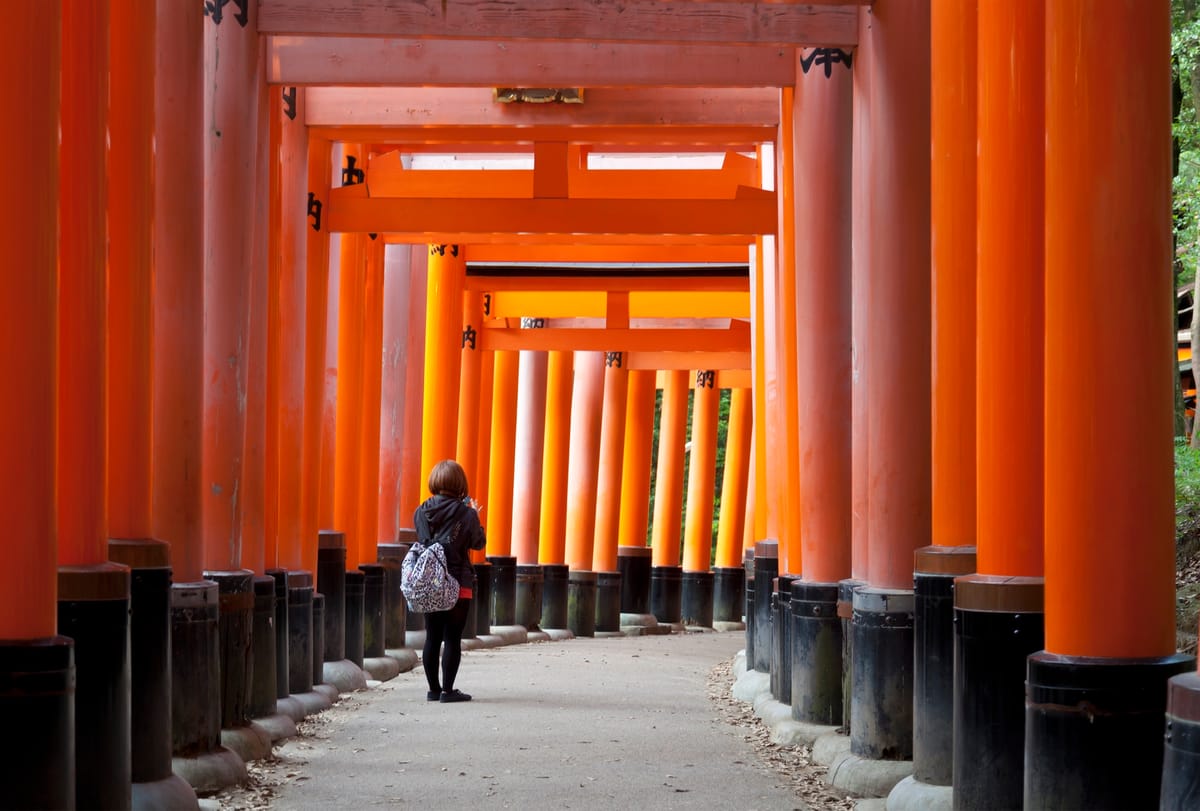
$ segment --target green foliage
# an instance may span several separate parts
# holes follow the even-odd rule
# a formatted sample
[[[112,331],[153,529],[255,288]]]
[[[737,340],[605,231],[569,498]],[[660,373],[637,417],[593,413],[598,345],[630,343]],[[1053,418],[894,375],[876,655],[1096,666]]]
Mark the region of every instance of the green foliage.
[[[1176,154],[1176,164],[1173,185],[1174,232],[1176,243],[1176,270],[1178,284],[1194,284],[1200,247],[1200,122],[1197,115],[1197,105],[1200,101],[1200,17],[1197,13],[1196,0],[1172,0],[1172,73],[1175,109],[1173,128]]]
[[[1175,441],[1175,503],[1177,530],[1177,535],[1182,536],[1193,530],[1200,521],[1200,450],[1190,448],[1186,440],[1182,438]]]

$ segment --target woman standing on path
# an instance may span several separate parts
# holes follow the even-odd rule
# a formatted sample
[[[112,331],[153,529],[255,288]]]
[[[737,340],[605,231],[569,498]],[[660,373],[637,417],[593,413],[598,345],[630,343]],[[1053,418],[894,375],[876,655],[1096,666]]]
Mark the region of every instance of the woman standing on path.
[[[454,460],[443,460],[435,465],[429,474],[428,487],[432,496],[416,508],[414,522],[419,542],[426,544],[448,529],[445,550],[448,570],[460,583],[459,600],[447,611],[425,613],[426,637],[421,657],[428,684],[427,700],[445,703],[469,701],[471,696],[453,687],[460,664],[462,635],[468,618],[475,581],[474,569],[467,552],[485,548],[486,539],[478,514],[480,504],[468,496],[468,482],[463,468]],[[441,679],[439,683],[438,665],[439,653],[444,640],[445,648],[441,663]]]

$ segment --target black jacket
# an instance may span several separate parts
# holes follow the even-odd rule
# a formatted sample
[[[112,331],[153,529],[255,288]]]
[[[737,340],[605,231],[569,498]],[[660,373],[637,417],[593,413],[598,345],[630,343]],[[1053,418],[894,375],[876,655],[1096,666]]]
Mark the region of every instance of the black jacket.
[[[446,555],[449,571],[458,581],[461,587],[473,589],[475,584],[474,569],[467,552],[484,548],[487,541],[476,511],[462,500],[442,495],[434,495],[418,506],[414,514],[414,524],[419,542],[426,543],[436,536],[445,527],[458,524],[451,532],[453,539],[446,544]]]

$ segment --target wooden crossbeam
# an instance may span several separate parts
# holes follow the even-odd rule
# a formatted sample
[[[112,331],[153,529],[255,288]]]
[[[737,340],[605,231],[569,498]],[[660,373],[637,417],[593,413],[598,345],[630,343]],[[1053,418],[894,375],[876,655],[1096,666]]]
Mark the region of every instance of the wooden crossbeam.
[[[749,259],[746,245],[642,244],[575,244],[564,245],[544,244],[471,244],[466,251],[472,261],[487,262],[526,263],[579,262],[588,263],[720,263],[725,264],[744,263]]]
[[[767,124],[737,125],[674,124],[656,129],[654,124],[535,125],[514,127],[501,124],[459,125],[421,124],[414,120],[403,124],[387,125],[352,125],[331,121],[321,124],[309,124],[311,137],[334,141],[371,144],[377,148],[402,148],[406,151],[462,154],[525,151],[536,141],[559,140],[592,145],[599,150],[678,153],[722,151],[753,151],[756,145],[773,141],[777,135],[777,126]]]
[[[529,350],[653,352],[664,352],[682,354],[712,353],[733,355],[744,352],[749,354],[749,331],[745,329],[610,329],[560,328],[526,329],[502,327],[486,327],[478,331],[480,347],[485,350]],[[694,358],[685,368],[714,368],[698,365]]]
[[[357,0],[353,3],[332,4],[326,0],[260,0],[256,25],[260,34],[305,34],[351,36],[389,36],[427,38],[453,38],[484,35],[499,40],[577,40],[635,42],[714,43],[752,45],[853,46],[857,41],[857,1],[831,0],[810,4],[724,0],[624,0],[620,3],[589,0],[522,0],[516,3],[497,3],[486,0],[411,0],[401,5],[393,0]]]
[[[669,275],[652,271],[636,273],[618,271],[581,274],[564,271],[560,274],[547,273],[543,275],[497,274],[480,274],[469,266],[464,289],[497,292],[583,291],[606,292],[611,291],[646,292],[700,291],[718,293],[740,293],[749,291],[749,275],[684,273]],[[472,245],[467,251],[468,260],[474,261],[476,247]]]
[[[583,291],[556,290],[491,292],[490,318],[517,318],[529,314],[550,318],[604,318],[607,326],[627,326],[614,321],[613,299],[622,293],[589,290]],[[623,292],[628,309],[623,313],[626,319],[700,318],[731,318],[748,319],[750,315],[749,292],[697,291],[681,287],[671,292]]]

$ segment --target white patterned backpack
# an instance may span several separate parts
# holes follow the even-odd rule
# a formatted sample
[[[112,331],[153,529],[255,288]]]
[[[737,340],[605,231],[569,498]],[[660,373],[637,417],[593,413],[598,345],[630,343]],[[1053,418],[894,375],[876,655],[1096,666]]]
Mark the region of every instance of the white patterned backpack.
[[[402,562],[401,587],[410,611],[425,613],[449,610],[458,601],[460,586],[457,580],[448,570],[444,544],[433,540],[426,546],[419,542],[412,545]]]

